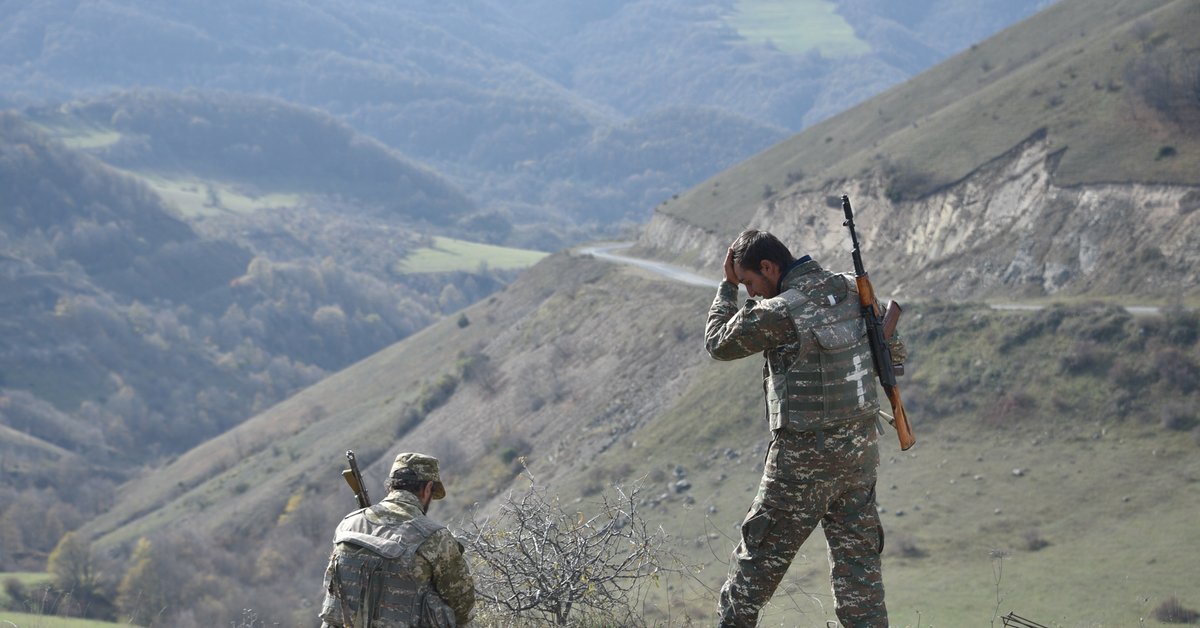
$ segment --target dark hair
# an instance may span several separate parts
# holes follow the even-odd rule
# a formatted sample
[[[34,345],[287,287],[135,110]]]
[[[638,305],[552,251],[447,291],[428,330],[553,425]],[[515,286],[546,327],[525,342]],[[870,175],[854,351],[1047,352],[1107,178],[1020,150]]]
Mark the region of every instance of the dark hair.
[[[746,270],[758,273],[761,269],[761,261],[768,260],[774,262],[782,270],[787,269],[795,260],[788,248],[771,233],[754,229],[747,229],[740,234],[731,246],[734,263]]]
[[[407,491],[414,494],[418,494],[429,481],[424,479],[424,481],[413,478],[400,478],[392,477],[387,480],[386,487],[388,492],[399,491]]]

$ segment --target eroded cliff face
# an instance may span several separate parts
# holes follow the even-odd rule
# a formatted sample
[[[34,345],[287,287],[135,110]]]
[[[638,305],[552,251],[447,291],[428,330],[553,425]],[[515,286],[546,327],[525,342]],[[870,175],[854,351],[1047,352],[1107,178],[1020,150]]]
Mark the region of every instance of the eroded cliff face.
[[[965,299],[1024,298],[1059,294],[1132,295],[1151,298],[1198,294],[1200,259],[1200,188],[1141,184],[1109,184],[1067,188],[1054,185],[1053,172],[1059,154],[1048,153],[1046,142],[1035,138],[987,164],[962,181],[929,196],[913,200],[889,201],[884,178],[873,176],[821,189],[792,189],[759,205],[745,225],[770,231],[781,237],[797,255],[808,252],[832,270],[851,270],[850,244],[839,197],[848,193],[854,207],[859,237],[869,272],[881,293],[894,296]],[[638,243],[668,256],[694,255],[708,271],[718,274],[724,251],[737,232],[712,234],[665,214],[656,214]]]

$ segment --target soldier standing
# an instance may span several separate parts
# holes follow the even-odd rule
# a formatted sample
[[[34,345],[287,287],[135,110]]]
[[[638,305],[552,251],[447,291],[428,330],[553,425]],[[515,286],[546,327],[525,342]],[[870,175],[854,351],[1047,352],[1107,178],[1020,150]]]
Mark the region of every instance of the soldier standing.
[[[431,501],[445,497],[445,490],[439,476],[437,459],[418,453],[404,453],[397,455],[389,473],[388,495],[378,504],[352,512],[343,519],[335,531],[334,548],[324,579],[325,596],[320,614],[324,626],[379,628],[418,626],[454,626],[468,623],[474,603],[474,583],[463,555],[463,548],[445,526],[425,516]]]
[[[706,327],[706,350],[716,360],[734,360],[760,352],[765,356],[764,383],[768,420],[772,435],[758,492],[741,526],[741,541],[732,555],[728,577],[720,592],[720,626],[755,626],[762,607],[768,602],[800,547],[820,522],[829,546],[837,617],[845,627],[888,627],[880,563],[883,535],[874,497],[878,462],[878,406],[870,351],[853,278],[827,271],[807,255],[795,260],[786,246],[771,234],[751,229],[742,232],[729,248],[724,263],[724,278],[709,312]],[[744,285],[752,298],[738,308],[738,284]],[[898,359],[903,359],[903,348],[897,337],[894,351]]]

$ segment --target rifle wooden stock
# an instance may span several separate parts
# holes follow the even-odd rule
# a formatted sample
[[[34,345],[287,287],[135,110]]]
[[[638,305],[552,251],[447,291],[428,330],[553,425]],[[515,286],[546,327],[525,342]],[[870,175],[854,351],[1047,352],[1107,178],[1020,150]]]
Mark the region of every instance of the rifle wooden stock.
[[[902,312],[901,306],[895,300],[889,300],[883,315],[883,330],[885,339],[890,339],[896,328]]]
[[[868,335],[878,377],[891,406],[894,426],[897,431],[899,442],[902,450],[908,450],[916,441],[908,421],[896,379],[896,371],[891,359],[891,353],[886,340],[890,335],[887,331],[886,316],[882,319],[878,316],[879,308],[878,303],[875,299],[873,287],[867,274],[856,277],[864,319],[868,328]],[[893,300],[889,305],[888,310],[895,310],[894,319],[898,321],[900,310]],[[896,325],[893,321],[893,332]]]
[[[897,431],[899,442],[902,450],[908,450],[915,442],[915,438],[910,427],[900,395],[899,386],[893,386],[889,389],[885,388],[885,392],[893,409],[894,425]]]
[[[860,304],[864,307],[871,307],[877,317],[879,313],[878,303],[874,294],[873,286],[865,272],[862,275],[856,276],[856,284],[858,289],[860,300]]]

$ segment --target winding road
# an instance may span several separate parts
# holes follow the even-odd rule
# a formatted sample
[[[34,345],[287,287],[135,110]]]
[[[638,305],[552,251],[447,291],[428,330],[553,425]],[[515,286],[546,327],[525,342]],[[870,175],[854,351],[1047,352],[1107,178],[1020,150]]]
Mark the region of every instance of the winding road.
[[[689,270],[663,262],[659,262],[617,254],[613,251],[623,250],[631,247],[634,243],[628,242],[618,242],[586,246],[576,250],[579,254],[588,255],[611,262],[631,265],[642,268],[663,276],[671,280],[691,285],[715,288],[719,285],[720,280],[716,278],[701,276]]]
[[[633,246],[633,242],[616,242],[584,246],[576,250],[578,254],[591,256],[607,261],[635,266],[660,275],[670,280],[696,286],[715,288],[720,282],[719,278],[706,277],[687,269],[666,263],[627,256],[617,253]],[[1018,311],[1034,311],[1045,309],[1046,305],[1018,303],[988,303],[989,307],[995,310]],[[1135,316],[1155,316],[1162,314],[1161,308],[1154,306],[1125,306],[1126,311]]]

